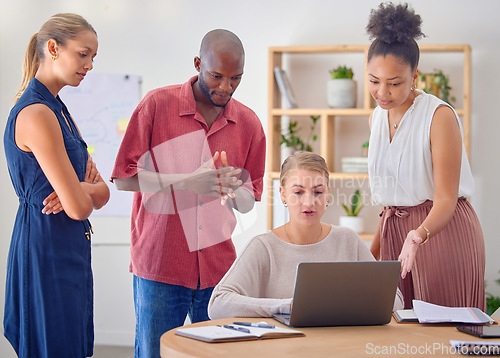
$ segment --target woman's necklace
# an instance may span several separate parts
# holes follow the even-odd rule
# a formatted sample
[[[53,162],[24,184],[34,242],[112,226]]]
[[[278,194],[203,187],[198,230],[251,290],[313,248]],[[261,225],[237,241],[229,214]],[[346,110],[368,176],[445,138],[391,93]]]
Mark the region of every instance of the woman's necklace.
[[[397,121],[394,121],[392,126],[393,126],[394,129],[398,129],[397,128],[401,121],[403,116]],[[391,124],[391,120],[389,117],[389,121]]]
[[[284,226],[284,228],[285,234],[288,239],[290,243],[295,244],[292,240],[290,236],[287,232],[287,231],[286,227],[288,223],[287,222]],[[321,237],[322,235],[322,225],[320,222],[320,233],[319,235],[314,242],[310,243],[311,244],[317,243]]]
[[[400,124],[404,116],[408,109],[406,109],[403,113],[401,117],[397,121],[393,121],[392,125],[394,129],[398,129],[397,128]],[[411,102],[412,103],[415,101],[416,95],[414,92],[414,88],[412,86],[412,94],[413,98]],[[389,117],[389,124],[391,124],[391,120]],[[410,104],[408,108],[412,105]],[[388,115],[390,114],[387,115],[390,117],[392,117]]]

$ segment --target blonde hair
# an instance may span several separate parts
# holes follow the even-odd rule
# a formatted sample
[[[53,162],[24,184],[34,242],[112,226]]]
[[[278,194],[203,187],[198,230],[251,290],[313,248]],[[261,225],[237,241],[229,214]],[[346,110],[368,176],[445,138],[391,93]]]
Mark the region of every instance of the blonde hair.
[[[325,160],[321,156],[311,152],[303,151],[299,151],[288,157],[283,163],[281,167],[280,180],[280,184],[283,188],[285,186],[285,182],[290,171],[295,169],[299,169],[318,172],[324,175],[327,180],[327,183],[329,183],[329,170]]]
[[[70,13],[60,13],[52,16],[42,25],[38,33],[34,34],[30,40],[25,54],[23,66],[23,74],[21,86],[16,95],[16,100],[20,98],[31,80],[35,75],[40,65],[40,61],[44,56],[44,46],[50,39],[54,39],[58,45],[64,46],[67,40],[75,39],[82,31],[91,31],[97,35],[96,31],[84,18],[79,15]]]

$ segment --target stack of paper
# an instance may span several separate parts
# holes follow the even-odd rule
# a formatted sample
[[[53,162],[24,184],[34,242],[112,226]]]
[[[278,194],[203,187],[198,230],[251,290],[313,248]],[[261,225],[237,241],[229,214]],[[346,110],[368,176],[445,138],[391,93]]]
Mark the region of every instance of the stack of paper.
[[[413,300],[413,309],[420,323],[458,323],[481,324],[491,324],[495,322],[492,318],[477,308],[469,307],[451,307],[441,306],[418,300]]]
[[[415,314],[414,310],[412,309],[400,309],[402,310],[397,310],[393,312],[394,316],[398,322],[418,322],[418,318]]]
[[[469,355],[500,355],[500,340],[490,341],[484,341],[486,340],[478,341],[468,341],[450,340],[450,345],[456,349],[460,354]]]
[[[366,157],[346,157],[342,158],[342,171],[348,173],[364,173],[368,172],[368,158]]]

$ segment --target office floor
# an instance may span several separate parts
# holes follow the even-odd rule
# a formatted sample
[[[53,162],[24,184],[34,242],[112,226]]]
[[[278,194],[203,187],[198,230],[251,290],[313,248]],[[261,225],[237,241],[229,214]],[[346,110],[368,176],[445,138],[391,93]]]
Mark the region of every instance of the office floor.
[[[94,354],[92,358],[134,358],[134,347],[114,346],[94,345]]]

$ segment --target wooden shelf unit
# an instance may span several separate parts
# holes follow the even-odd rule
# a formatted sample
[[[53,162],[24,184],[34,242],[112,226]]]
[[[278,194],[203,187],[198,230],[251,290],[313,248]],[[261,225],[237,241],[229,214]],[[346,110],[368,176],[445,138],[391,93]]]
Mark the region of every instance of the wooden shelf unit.
[[[335,117],[364,116],[368,118],[373,109],[371,96],[367,85],[368,81],[367,60],[369,45],[329,45],[325,46],[295,46],[269,47],[268,88],[268,148],[267,159],[268,181],[268,229],[272,229],[273,217],[273,180],[279,178],[281,159],[281,150],[280,146],[281,134],[281,116],[295,117],[306,116],[320,116],[319,125],[321,134],[320,143],[320,155],[324,157],[329,167],[334,169]],[[289,109],[281,107],[281,94],[274,77],[274,67],[282,67],[284,55],[301,54],[315,55],[320,54],[341,54],[343,53],[358,54],[364,58],[364,65],[363,82],[357,84],[362,86],[362,103],[356,108],[297,108]],[[467,153],[470,154],[470,102],[471,80],[471,53],[470,46],[466,44],[458,44],[454,45],[419,45],[421,53],[463,53],[463,108],[455,108],[457,113],[462,119],[464,134],[464,142]],[[330,174],[330,180],[363,179],[368,179],[368,173],[344,173],[335,171]],[[365,240],[371,240],[372,234],[364,234],[360,236]]]

